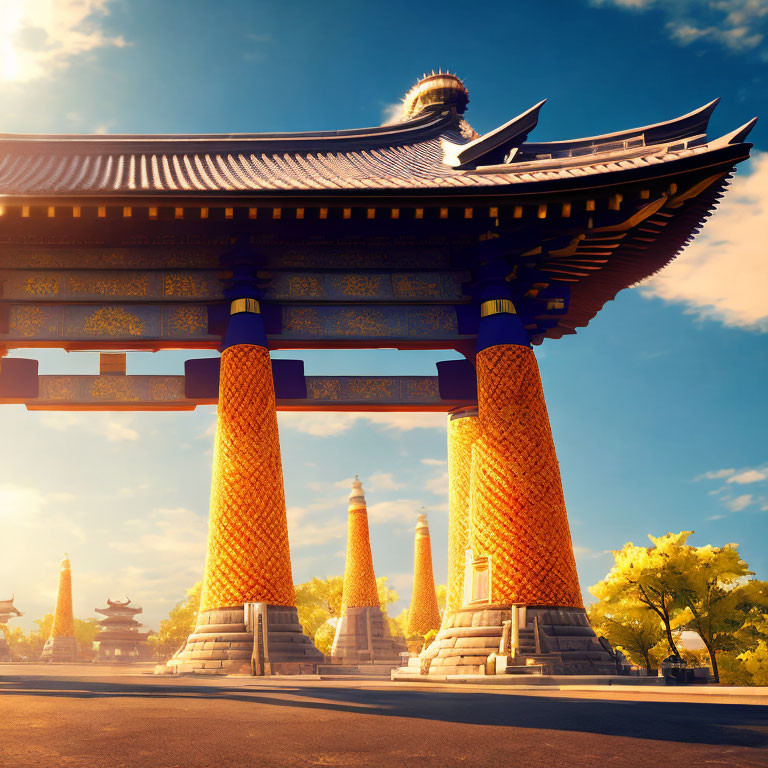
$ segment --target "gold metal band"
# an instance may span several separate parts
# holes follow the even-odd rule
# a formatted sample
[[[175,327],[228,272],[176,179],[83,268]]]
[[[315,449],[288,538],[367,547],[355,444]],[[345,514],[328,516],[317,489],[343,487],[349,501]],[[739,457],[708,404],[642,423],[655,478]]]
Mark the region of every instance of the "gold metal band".
[[[230,315],[244,312],[260,314],[260,305],[257,299],[250,298],[241,298],[232,301],[230,307]]]
[[[516,309],[512,301],[507,299],[493,299],[481,303],[480,308],[480,313],[481,317],[486,317],[491,315],[503,313],[512,314],[517,314]]]

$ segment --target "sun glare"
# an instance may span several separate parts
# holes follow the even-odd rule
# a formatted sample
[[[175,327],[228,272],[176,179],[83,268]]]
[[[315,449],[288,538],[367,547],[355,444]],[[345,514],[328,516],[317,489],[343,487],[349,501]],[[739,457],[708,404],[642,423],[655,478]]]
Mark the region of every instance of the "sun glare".
[[[19,58],[14,44],[14,40],[21,24],[21,10],[17,5],[10,3],[0,3],[0,82],[16,80],[19,74]]]

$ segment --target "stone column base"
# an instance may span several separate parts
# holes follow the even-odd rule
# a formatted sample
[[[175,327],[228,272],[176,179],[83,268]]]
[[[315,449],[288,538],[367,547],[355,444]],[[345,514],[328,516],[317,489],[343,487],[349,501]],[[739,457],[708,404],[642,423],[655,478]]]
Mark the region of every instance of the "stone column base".
[[[71,662],[77,660],[77,642],[74,638],[57,637],[46,640],[41,656],[41,661],[66,662]]]
[[[446,615],[436,640],[420,654],[422,670],[434,674],[484,674],[488,671],[489,657],[492,653],[501,658],[493,662],[493,673],[535,673],[553,675],[614,675],[621,674],[625,661],[611,649],[607,642],[599,640],[590,626],[584,608],[504,605],[481,605],[461,608]],[[512,611],[517,611],[518,642],[516,646],[504,643],[504,639],[513,637],[514,616]]]
[[[196,627],[183,648],[167,663],[167,667],[175,673],[217,674],[250,673],[250,661],[253,650],[253,635],[245,629],[243,607],[211,610],[199,614]],[[303,634],[295,607],[271,606],[267,606],[267,639],[269,659],[272,674],[314,674],[318,663],[324,662],[324,657],[315,647],[310,638]]]
[[[399,663],[399,653],[407,650],[404,639],[392,637],[385,617],[379,606],[348,607],[337,624],[331,656],[334,662],[354,664],[362,662],[384,662]]]

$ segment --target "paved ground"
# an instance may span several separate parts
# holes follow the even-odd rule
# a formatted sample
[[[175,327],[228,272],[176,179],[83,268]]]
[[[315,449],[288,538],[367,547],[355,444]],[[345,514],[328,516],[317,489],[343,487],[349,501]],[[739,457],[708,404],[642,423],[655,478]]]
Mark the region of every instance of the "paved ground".
[[[206,680],[152,676],[150,670],[78,666],[0,665],[0,766],[64,768],[182,768],[261,766],[496,766],[513,767],[648,766],[716,766],[768,768],[768,706],[718,703],[720,699],[691,703],[684,690],[670,698],[670,690],[633,692],[503,690],[475,687],[437,687],[373,681],[324,681],[306,678],[261,679],[237,678]]]

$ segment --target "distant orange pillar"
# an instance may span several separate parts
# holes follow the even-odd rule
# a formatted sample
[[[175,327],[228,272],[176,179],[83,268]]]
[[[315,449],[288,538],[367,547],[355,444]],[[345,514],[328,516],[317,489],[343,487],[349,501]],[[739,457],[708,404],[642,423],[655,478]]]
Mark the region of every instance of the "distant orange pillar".
[[[66,554],[61,563],[56,604],[53,623],[50,635],[45,644],[42,654],[42,660],[65,661],[71,661],[75,659],[77,654],[77,645],[75,640],[72,595],[72,589],[71,566],[69,558]]]
[[[349,499],[347,547],[342,597],[341,614],[337,623],[331,655],[334,660],[351,663],[386,662],[395,663],[401,650],[405,650],[404,641],[391,637],[386,614],[381,610],[371,551],[366,501],[360,479],[355,475]]]
[[[472,446],[479,436],[479,421],[476,408],[466,408],[449,415],[447,431],[448,437],[449,516],[448,538],[449,542],[447,587],[445,616],[462,606],[463,601],[466,552],[469,544],[471,453]]]
[[[471,480],[471,545],[474,557],[490,557],[490,603],[582,608],[582,602],[557,459],[537,363],[531,348],[513,344],[499,344],[480,351],[477,356],[478,401],[480,435],[473,445]]]
[[[425,635],[431,630],[437,630],[440,625],[440,618],[434,582],[430,537],[426,514],[419,514],[415,533],[414,556],[414,575],[412,596],[408,616],[406,635]]]
[[[342,615],[350,607],[360,607],[379,606],[380,604],[372,559],[366,502],[361,483],[356,475],[349,499],[347,545],[341,609]]]

